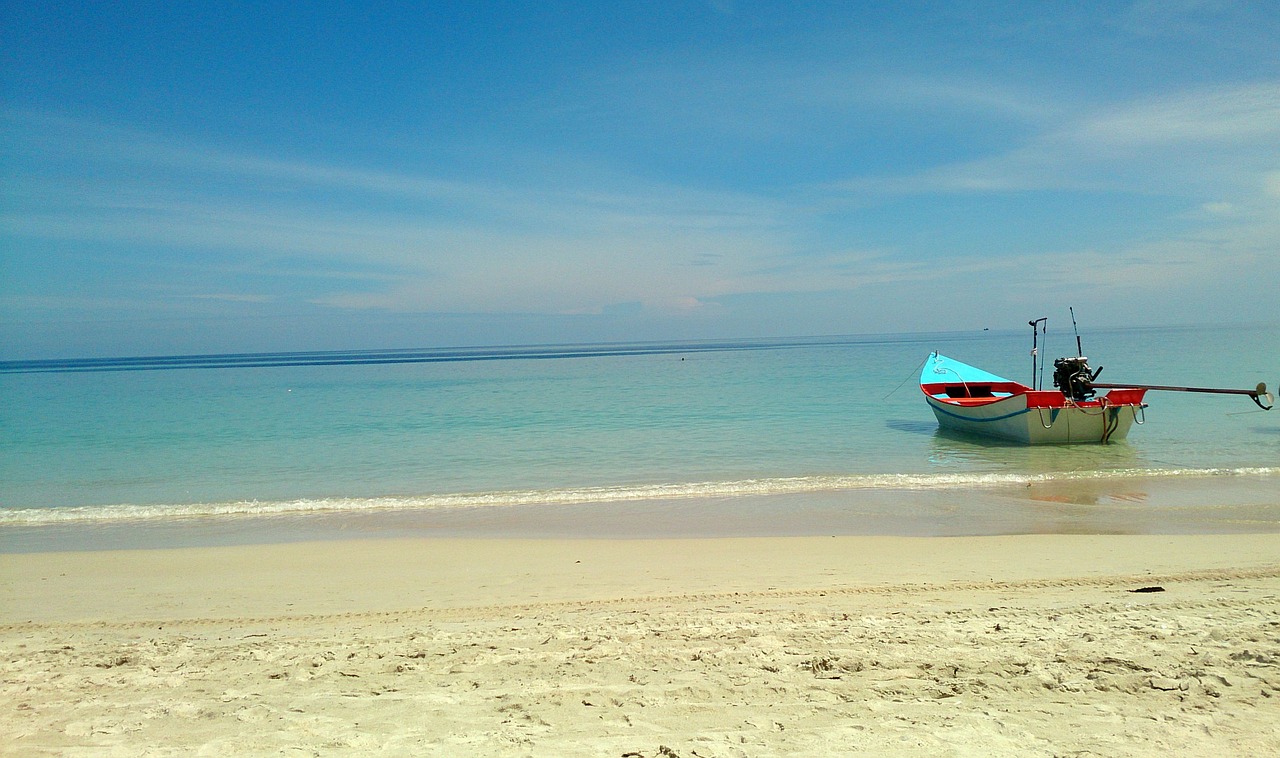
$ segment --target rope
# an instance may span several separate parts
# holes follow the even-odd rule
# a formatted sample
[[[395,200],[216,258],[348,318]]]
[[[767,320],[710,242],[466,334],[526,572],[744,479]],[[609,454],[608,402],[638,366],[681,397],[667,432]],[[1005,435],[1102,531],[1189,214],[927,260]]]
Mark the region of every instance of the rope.
[[[911,374],[910,374],[896,387],[882,399],[882,401],[887,400],[909,381],[910,381],[913,376],[919,376],[921,370],[929,359],[929,356],[926,356]]]
[[[1119,407],[1111,408],[1106,397],[1100,399],[1102,410],[1104,415],[1103,424],[1104,429],[1101,442],[1108,445],[1111,435],[1118,429],[1119,423]],[[1111,412],[1109,420],[1105,415],[1109,409]]]

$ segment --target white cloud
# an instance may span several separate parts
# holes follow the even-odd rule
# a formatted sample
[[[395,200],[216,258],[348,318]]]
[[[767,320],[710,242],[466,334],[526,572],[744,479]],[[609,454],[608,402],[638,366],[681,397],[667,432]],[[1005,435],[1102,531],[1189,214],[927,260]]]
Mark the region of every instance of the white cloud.
[[[1274,165],[1280,146],[1280,81],[1210,88],[1083,111],[999,153],[971,161],[941,165],[912,174],[882,177],[854,177],[834,186],[857,196],[939,193],[977,193],[1055,190],[1148,193],[1248,192],[1256,183],[1259,172]]]
[[[1188,216],[1214,219],[1214,238],[1191,233],[1050,255],[956,258],[935,250],[927,262],[900,254],[892,241],[862,248],[857,237],[820,236],[810,228],[816,217],[833,211],[831,187],[770,196],[698,189],[565,166],[525,182],[452,182],[415,174],[346,169],[321,163],[290,162],[170,145],[154,152],[148,139],[104,139],[98,154],[88,138],[76,146],[74,160],[92,169],[73,177],[42,173],[38,160],[3,179],[16,199],[2,221],[8,235],[79,243],[120,243],[152,249],[165,265],[191,274],[221,276],[187,297],[230,304],[299,300],[341,309],[447,313],[604,313],[616,304],[641,303],[645,314],[706,314],[734,295],[802,296],[811,292],[875,292],[878,298],[945,297],[952,291],[981,292],[987,301],[1013,302],[1032,293],[1120,293],[1139,302],[1179,291],[1230,290],[1231,278],[1249,270],[1254,283],[1273,277],[1261,263],[1280,235],[1273,199],[1280,198],[1280,170],[1248,161],[1205,161],[1186,145],[1238,151],[1251,158],[1273,147],[1280,126],[1266,123],[1280,87],[1258,86],[1145,100],[1082,114],[993,157],[904,176],[847,183],[871,206],[887,195],[1077,189],[1144,192],[1175,173],[1215,175],[1215,192],[1198,195],[1199,185],[1186,186]],[[1143,154],[1117,162],[1117,145]],[[262,191],[259,184],[288,184],[291,191]],[[327,278],[323,288],[303,282]],[[954,98],[980,101],[959,90]],[[1141,125],[1177,121],[1149,130]]]
[[[1272,198],[1280,199],[1280,171],[1268,171],[1262,179],[1263,191],[1267,197]]]
[[[102,140],[92,139],[95,125],[58,123],[59,128],[85,134],[70,148],[84,175],[70,178],[44,172],[44,161],[23,168],[26,173],[6,180],[26,195],[2,220],[9,234],[21,237],[93,245],[117,243],[149,250],[156,259],[203,271],[276,276],[344,278],[361,285],[348,292],[317,295],[314,300],[344,307],[468,310],[593,310],[613,302],[688,298],[728,270],[758,255],[776,253],[788,210],[783,204],[743,194],[704,191],[583,172],[578,182],[521,184],[440,182],[430,177],[363,171],[205,151],[201,146],[158,146],[151,138],[105,129]],[[259,186],[274,180],[287,180],[303,192],[262,192]],[[688,261],[715,262],[690,272]],[[43,158],[57,149],[46,144]],[[371,192],[393,199],[366,197]]]
[[[1280,82],[1260,82],[1252,84],[1203,89],[1164,97],[1143,99],[1114,108],[1104,109],[1083,119],[1065,135],[1071,141],[1087,145],[1161,146],[1265,140],[1272,143],[1280,137]]]

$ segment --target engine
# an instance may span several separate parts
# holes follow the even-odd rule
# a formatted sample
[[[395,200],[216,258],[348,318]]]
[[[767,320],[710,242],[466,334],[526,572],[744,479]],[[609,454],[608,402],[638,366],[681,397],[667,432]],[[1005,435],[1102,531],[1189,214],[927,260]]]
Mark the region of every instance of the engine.
[[[1090,367],[1085,356],[1059,358],[1054,361],[1054,368],[1053,385],[1058,388],[1070,399],[1074,401],[1085,401],[1097,394],[1091,384],[1101,372],[1101,367],[1094,372]]]

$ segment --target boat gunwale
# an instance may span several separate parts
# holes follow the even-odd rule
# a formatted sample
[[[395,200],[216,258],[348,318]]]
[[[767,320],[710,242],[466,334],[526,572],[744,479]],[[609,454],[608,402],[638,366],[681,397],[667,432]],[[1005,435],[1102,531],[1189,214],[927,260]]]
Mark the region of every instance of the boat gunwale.
[[[930,356],[937,363],[942,362],[956,378],[946,381],[926,381],[928,366],[922,367],[920,387],[922,392],[932,401],[956,409],[981,408],[1025,396],[1027,409],[1060,409],[1077,408],[1090,411],[1118,407],[1142,407],[1146,389],[1114,389],[1103,395],[1087,400],[1071,400],[1060,390],[1038,390],[1019,382],[995,375],[934,351]],[[970,380],[966,375],[974,376]]]

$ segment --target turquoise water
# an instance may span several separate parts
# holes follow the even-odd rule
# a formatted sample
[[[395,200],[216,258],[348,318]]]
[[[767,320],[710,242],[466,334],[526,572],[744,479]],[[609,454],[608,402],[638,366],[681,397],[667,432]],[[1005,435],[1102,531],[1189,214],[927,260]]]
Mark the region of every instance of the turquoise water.
[[[1030,381],[1030,335],[1016,331],[743,342],[307,355],[302,357],[182,359],[180,368],[146,365],[147,370],[66,371],[104,366],[0,363],[0,526],[314,512],[415,511],[494,505],[525,509],[573,504],[843,493],[862,490],[908,491],[1124,477],[1270,477],[1280,471],[1280,411],[1262,414],[1247,398],[1150,392],[1145,422],[1126,441],[1106,446],[1021,448],[940,434],[914,379],[932,349],[1020,381]],[[1280,340],[1272,327],[1098,331],[1084,335],[1084,348],[1104,381],[1240,387],[1280,383]],[[1060,330],[1048,334],[1047,356],[1075,354],[1074,338]]]

